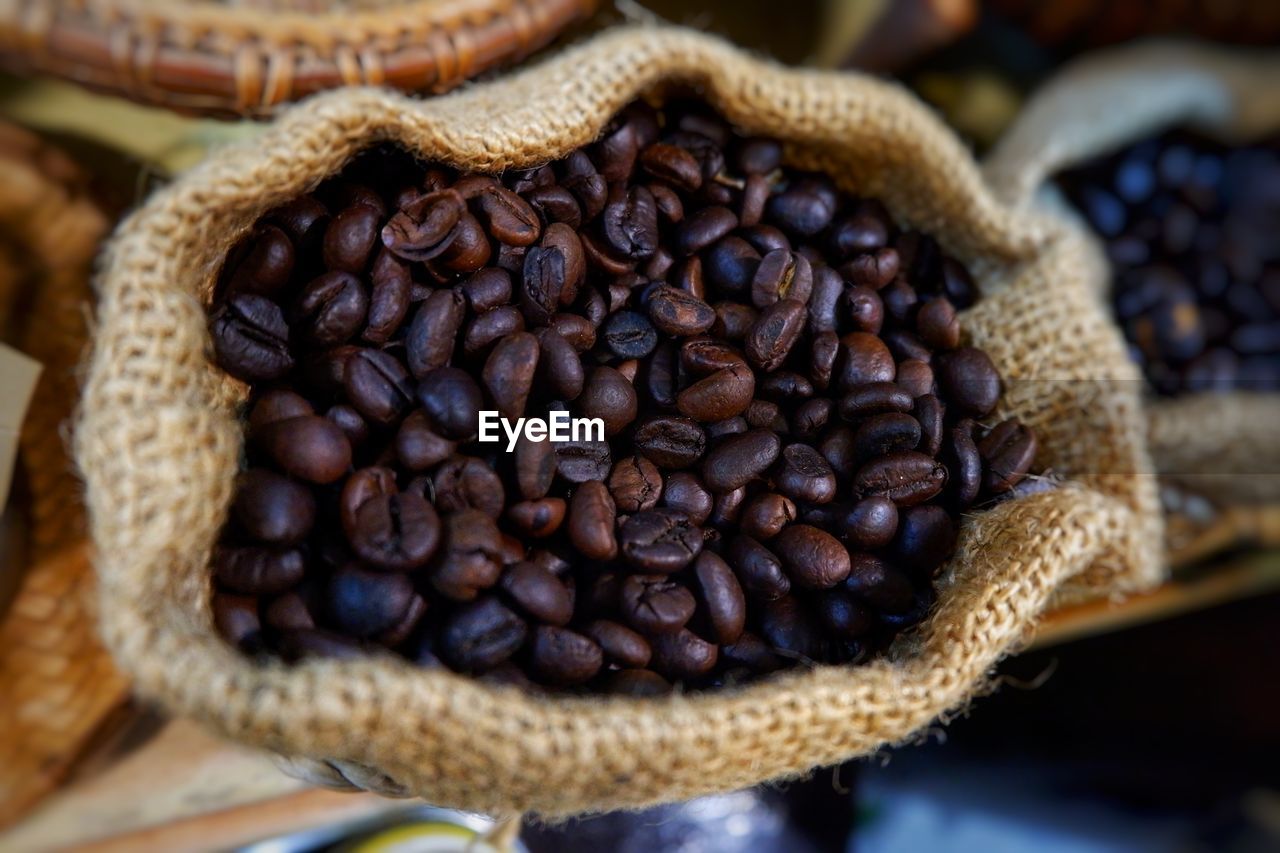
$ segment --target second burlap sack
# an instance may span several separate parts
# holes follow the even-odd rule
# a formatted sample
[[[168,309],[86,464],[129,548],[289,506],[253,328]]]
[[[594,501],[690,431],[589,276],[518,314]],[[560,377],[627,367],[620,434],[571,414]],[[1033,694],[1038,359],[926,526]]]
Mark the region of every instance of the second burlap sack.
[[[1280,55],[1227,50],[1177,42],[1154,42],[1095,54],[1068,67],[1035,95],[986,161],[985,172],[997,196],[1016,209],[1056,209],[1073,228],[1081,228],[1073,211],[1066,209],[1052,182],[1057,173],[1174,128],[1191,127],[1229,142],[1246,143],[1280,131]],[[1148,400],[1149,447],[1161,478],[1181,490],[1210,499],[1213,512],[1175,513],[1169,524],[1169,553],[1176,563],[1197,560],[1237,545],[1280,545],[1280,394],[1238,391],[1227,393],[1203,393]],[[1093,284],[1110,304],[1111,271],[1104,269]]]
[[[77,438],[98,553],[104,636],[142,693],[228,737],[285,754],[294,773],[494,814],[530,810],[549,816],[649,805],[801,774],[908,738],[986,688],[994,663],[1028,636],[1050,601],[1139,590],[1159,580],[1161,525],[1135,371],[1091,288],[1100,260],[1070,234],[998,203],[964,148],[926,109],[898,87],[864,77],[783,69],[688,30],[643,28],[616,30],[509,79],[425,103],[370,89],[324,95],[282,116],[255,145],[226,149],[158,194],[126,221],[110,246],[100,281],[98,327]],[[654,699],[536,696],[391,658],[256,665],[219,640],[211,626],[208,560],[231,501],[242,441],[238,407],[247,390],[212,365],[205,313],[222,258],[263,212],[314,187],[371,144],[393,140],[424,158],[484,172],[542,164],[594,139],[618,110],[635,98],[692,89],[747,133],[781,137],[791,164],[827,171],[846,189],[882,199],[898,220],[932,234],[975,272],[986,296],[962,317],[967,340],[989,351],[1008,386],[996,417],[1017,416],[1038,431],[1042,464],[1065,478],[1059,488],[999,505],[966,520],[956,556],[939,579],[939,603],[924,625],[867,666],[800,669],[738,689]]]

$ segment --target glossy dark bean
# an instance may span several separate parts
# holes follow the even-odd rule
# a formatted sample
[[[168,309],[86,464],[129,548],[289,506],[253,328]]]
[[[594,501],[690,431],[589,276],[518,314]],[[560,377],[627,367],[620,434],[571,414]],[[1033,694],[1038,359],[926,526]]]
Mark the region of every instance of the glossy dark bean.
[[[911,412],[915,404],[909,393],[891,382],[875,382],[856,387],[839,400],[840,415],[849,421],[891,412]]]
[[[804,661],[812,661],[818,657],[820,637],[816,626],[796,596],[787,595],[769,602],[763,607],[760,622],[761,637],[775,652],[784,657]]]
[[[916,398],[912,413],[921,426],[921,440],[917,449],[927,455],[936,456],[940,450],[944,436],[944,427],[945,407],[937,396],[931,394]]]
[[[685,680],[694,679],[707,674],[714,668],[718,659],[718,647],[704,640],[688,630],[682,629],[674,633],[657,635],[653,641],[652,667],[658,672],[673,680]]]
[[[460,293],[450,290],[436,290],[416,310],[405,339],[407,364],[415,378],[420,378],[431,370],[449,364],[456,344],[458,332],[465,317],[465,299]]]
[[[618,358],[647,358],[658,344],[658,333],[646,316],[633,311],[618,311],[610,316],[602,326],[600,333],[606,346]]]
[[[739,519],[740,528],[746,534],[758,540],[766,541],[777,535],[786,525],[792,523],[797,518],[797,510],[793,500],[783,495],[766,491],[750,499],[745,505]]]
[[[254,229],[254,233],[234,249],[228,262],[228,267],[234,267],[230,277],[230,289],[240,292],[251,292],[272,297],[288,284],[295,265],[295,249],[290,237],[279,227],[264,224]]]
[[[730,644],[737,641],[745,627],[747,612],[746,599],[740,584],[729,566],[721,557],[709,552],[703,552],[697,559],[694,566],[695,593],[716,641],[723,644]]]
[[[426,261],[441,255],[452,245],[459,222],[466,213],[465,199],[456,190],[444,189],[421,196],[393,215],[381,233],[382,244],[398,256],[410,261]]]
[[[581,417],[598,418],[604,422],[604,435],[609,436],[617,434],[632,423],[636,416],[638,404],[637,394],[631,383],[617,370],[611,367],[601,366],[592,369],[587,376],[582,393],[577,399],[575,408]]]
[[[899,412],[891,412],[868,417],[859,424],[854,434],[854,446],[859,462],[864,462],[894,451],[915,449],[920,442],[921,430],[919,422],[909,415]]]
[[[848,393],[874,383],[891,383],[896,375],[896,363],[888,348],[880,338],[873,334],[865,332],[851,332],[840,339],[840,353],[837,360],[836,388]]]
[[[610,249],[619,255],[634,260],[639,260],[650,257],[656,251],[659,241],[657,204],[652,193],[643,186],[638,186],[621,193],[617,199],[606,206],[602,215],[602,230]]]
[[[275,549],[257,546],[232,547],[219,545],[215,550],[212,562],[214,575],[220,585],[232,592],[255,595],[269,595],[283,592],[297,585],[305,576],[306,566],[302,553],[295,549]]]
[[[429,579],[433,588],[442,595],[456,601],[474,601],[482,590],[490,588],[498,582],[503,564],[499,531],[492,518],[479,510],[467,509],[444,515],[438,556],[432,565]]]
[[[694,474],[678,471],[667,475],[664,485],[660,505],[684,513],[694,525],[704,525],[712,510],[714,498]]]
[[[498,343],[509,336],[525,330],[525,318],[515,306],[505,305],[486,312],[466,322],[462,332],[462,344],[463,354],[468,358],[482,359]]]
[[[322,346],[331,346],[346,342],[365,325],[368,308],[368,297],[359,279],[349,273],[336,271],[327,273],[311,281],[302,291],[298,300],[296,312],[302,329],[310,340]]]
[[[417,384],[416,397],[434,428],[446,437],[455,440],[465,440],[477,434],[479,426],[479,413],[483,406],[483,396],[479,386],[466,371],[455,367],[439,367],[425,373]]]
[[[532,441],[523,433],[516,443],[514,464],[517,486],[522,497],[527,500],[536,500],[546,496],[551,488],[557,469],[557,457],[554,445],[548,441]]]
[[[367,639],[393,627],[406,613],[414,596],[413,583],[404,575],[365,571],[353,564],[340,568],[329,580],[327,591],[328,612],[335,628],[348,635]]]
[[[931,366],[922,360],[908,359],[898,363],[895,382],[909,394],[916,398],[934,393],[936,389],[935,377]]]
[[[315,520],[316,508],[314,495],[304,486],[279,474],[260,468],[252,468],[241,475],[233,508],[236,519],[249,535],[258,541],[275,545],[290,545],[298,543],[310,532]]]
[[[650,509],[657,505],[663,490],[663,482],[661,474],[654,463],[642,455],[635,455],[621,459],[615,463],[608,479],[608,489],[619,511],[628,514]]]
[[[571,483],[583,483],[593,480],[604,480],[612,467],[612,456],[610,446],[606,440],[582,439],[554,443],[557,460],[557,471],[560,477]]]
[[[736,363],[724,368],[692,384],[679,393],[676,400],[677,409],[687,417],[700,422],[718,422],[734,417],[745,411],[752,401],[756,385],[754,375],[745,363]]]
[[[738,535],[730,541],[727,558],[746,593],[752,597],[769,601],[787,595],[791,588],[790,579],[782,572],[782,563],[774,553],[750,536]]]
[[[267,427],[273,423],[292,418],[314,414],[314,408],[305,398],[293,391],[283,388],[276,388],[265,392],[257,399],[251,408],[247,419],[249,435],[256,440],[263,435]]]
[[[781,299],[763,310],[747,334],[744,343],[745,352],[748,360],[755,368],[768,372],[777,369],[787,357],[803,332],[807,316],[807,310],[803,303],[790,299]]]
[[[288,346],[289,331],[279,306],[265,297],[253,294],[234,294],[212,315],[211,326],[214,348],[219,365],[230,374],[245,381],[266,381],[280,378],[293,368],[295,362]]]
[[[698,190],[702,183],[702,169],[692,154],[679,147],[662,143],[656,143],[645,148],[640,155],[640,163],[643,169],[652,176],[669,184],[677,190],[690,191]]]
[[[988,356],[982,351],[972,347],[962,347],[953,351],[939,354],[935,360],[938,384],[946,398],[961,411],[970,416],[985,417],[994,409],[1001,392],[1001,384],[999,374]]]
[[[355,513],[353,531],[349,541],[355,554],[369,564],[391,571],[408,571],[425,565],[435,552],[440,540],[440,520],[434,508],[421,496],[411,493],[380,495],[364,502]]]
[[[919,576],[927,577],[953,554],[956,542],[956,530],[949,514],[942,507],[934,505],[924,505],[904,509],[901,513],[897,532],[890,553],[893,563]]]
[[[554,329],[548,328],[539,330],[537,335],[540,346],[540,355],[537,368],[536,381],[541,385],[545,385],[552,396],[565,401],[572,402],[581,394],[585,384],[585,375],[581,359],[576,350]]]
[[[862,286],[875,290],[881,290],[897,277],[900,267],[900,256],[894,248],[883,248],[872,252],[859,255],[840,267],[840,271],[854,286]]]
[[[899,523],[899,512],[896,504],[886,496],[872,496],[860,500],[849,509],[845,521],[845,535],[851,548],[872,551],[886,546],[894,539]]]
[[[946,468],[934,459],[916,451],[897,451],[872,460],[861,467],[855,476],[854,489],[860,497],[881,496],[887,497],[900,507],[913,506],[928,500],[937,495],[946,483],[947,473]]]
[[[782,452],[781,441],[775,433],[764,429],[754,429],[725,439],[708,453],[702,467],[703,478],[708,488],[717,492],[732,491],[763,475],[774,463]]]
[[[634,443],[637,450],[663,469],[677,469],[689,467],[701,458],[706,448],[706,437],[704,431],[691,418],[660,416],[645,419],[638,423],[634,436]]]
[[[977,442],[977,449],[987,465],[983,480],[984,488],[992,494],[1002,494],[1016,486],[1027,474],[1034,463],[1037,450],[1037,443],[1034,433],[1016,420],[1004,420]]]
[[[651,640],[657,636],[677,632],[692,618],[696,608],[696,602],[692,593],[683,585],[662,575],[628,574],[618,589],[618,606],[620,614],[629,625]]]
[[[876,620],[873,612],[844,590],[831,590],[817,601],[816,616],[828,632],[842,639],[857,639],[867,634],[874,628]]]
[[[396,435],[395,443],[396,457],[400,464],[410,471],[419,472],[430,469],[451,456],[456,451],[457,443],[441,436],[432,429],[430,420],[424,411],[418,410],[407,416],[401,423]]]
[[[549,497],[541,499],[510,504],[505,513],[507,520],[526,536],[537,538],[543,538],[553,535],[562,525],[566,512],[565,502],[562,498]]]
[[[315,483],[324,484],[335,482],[347,473],[352,459],[351,446],[341,429],[325,417],[313,415],[304,415],[273,422],[261,432],[259,442],[275,464],[283,471],[293,477]]]
[[[569,504],[568,536],[571,542],[577,550],[589,559],[608,562],[618,555],[618,543],[615,534],[615,525],[617,518],[617,510],[614,499],[604,484],[597,480],[592,480],[580,484],[574,491]]]
[[[618,533],[619,550],[624,560],[637,570],[652,574],[676,572],[688,565],[701,551],[703,544],[702,531],[681,512],[667,508],[657,508],[632,515],[621,524]]]
[[[475,457],[455,455],[438,466],[432,476],[435,505],[443,512],[447,513],[469,508],[479,510],[495,520],[500,517],[505,501],[505,491],[502,481],[492,467],[483,460]]]
[[[482,371],[482,378],[485,386],[501,415],[512,422],[523,416],[532,386],[540,352],[538,338],[527,332],[520,332],[508,336],[499,341],[490,354]]]
[[[948,489],[958,509],[967,509],[976,501],[983,484],[983,469],[981,457],[973,437],[974,423],[966,418],[947,431],[941,453],[949,472]]]
[[[400,327],[409,310],[413,284],[408,264],[387,250],[383,249],[378,252],[373,264],[366,323],[361,336],[365,342],[377,345],[386,343]]]
[[[906,575],[892,567],[881,558],[865,553],[851,554],[851,569],[843,588],[876,609],[892,614],[906,613],[914,604],[914,591]]]
[[[295,629],[315,629],[316,623],[303,596],[296,592],[287,592],[272,600],[265,610],[264,615],[266,623],[272,628],[278,631],[285,631]]]
[[[375,423],[386,426],[396,423],[411,407],[413,395],[412,382],[406,369],[396,358],[384,351],[369,349],[361,349],[348,358],[344,378],[344,387],[348,401],[366,418]]]
[[[814,589],[825,589],[835,586],[848,576],[850,569],[849,555],[842,544],[833,536],[819,528],[804,524],[792,524],[783,529],[771,543],[772,549],[781,560],[788,576],[799,586]]]
[[[528,631],[527,625],[517,615],[494,598],[485,598],[458,609],[445,623],[439,645],[440,654],[453,666],[464,672],[477,673],[491,669],[507,660],[524,644]]]
[[[550,625],[563,626],[568,624],[573,614],[573,599],[564,582],[546,569],[531,562],[518,562],[505,569],[499,583],[500,588],[522,612],[533,618]]]
[[[536,211],[522,197],[496,183],[492,189],[479,195],[477,201],[481,216],[488,226],[489,233],[499,242],[519,246],[529,246],[536,242],[541,234],[541,223]]]
[[[530,641],[530,673],[535,680],[557,686],[570,686],[583,683],[591,679],[600,669],[603,664],[603,653],[599,645],[589,638],[569,629],[545,625],[535,628]]]
[[[257,599],[250,596],[241,596],[220,593],[213,595],[211,603],[213,622],[216,631],[230,644],[247,653],[255,653],[261,649],[262,641]]]
[[[952,350],[960,345],[960,325],[955,308],[944,295],[926,301],[920,308],[916,317],[916,329],[919,336],[925,344],[936,350]]]
[[[819,504],[830,502],[835,497],[837,486],[835,473],[823,456],[811,446],[797,443],[783,449],[772,474],[774,485],[781,493],[798,501]]]
[[[339,515],[344,532],[348,539],[353,535],[356,529],[357,512],[364,503],[374,498],[394,494],[397,490],[396,475],[392,468],[373,466],[357,470],[345,481],[339,499]]]
[[[328,269],[361,274],[367,267],[378,239],[379,211],[369,205],[355,204],[334,216],[327,227],[323,239],[323,262]]]
[[[642,669],[648,665],[651,655],[650,645],[640,633],[618,622],[609,620],[596,620],[585,626],[584,633],[600,646],[607,661],[623,667]]]

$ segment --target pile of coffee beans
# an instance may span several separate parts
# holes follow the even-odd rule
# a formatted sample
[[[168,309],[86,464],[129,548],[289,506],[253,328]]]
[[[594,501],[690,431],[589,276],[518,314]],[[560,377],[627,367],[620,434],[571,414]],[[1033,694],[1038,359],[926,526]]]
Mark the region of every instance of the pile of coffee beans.
[[[1155,391],[1165,394],[1235,389],[1261,391],[1280,391],[1280,206],[1280,143],[1233,148],[1180,130],[1145,142],[1066,174],[1061,181],[1069,197],[1105,241],[1115,272],[1113,291],[1114,310],[1125,331],[1133,358],[1143,367]]]
[[[925,235],[897,228],[878,202],[843,195],[826,177],[786,169],[778,142],[741,136],[704,108],[682,103],[660,112],[639,103],[625,110],[597,142],[549,165],[492,177],[421,164],[395,149],[369,151],[316,191],[265,215],[227,260],[213,308],[211,330],[218,365],[251,385],[244,472],[213,566],[215,623],[226,638],[251,653],[341,656],[388,648],[422,664],[531,687],[651,694],[735,683],[797,663],[858,661],[925,617],[932,602],[931,577],[954,550],[959,515],[1011,491],[1033,466],[1036,439],[1022,424],[989,419],[1001,393],[1001,377],[983,351],[963,345],[957,312],[978,297],[970,275]],[[524,431],[514,443],[479,441],[482,409],[517,418],[598,418],[600,429],[553,442]]]

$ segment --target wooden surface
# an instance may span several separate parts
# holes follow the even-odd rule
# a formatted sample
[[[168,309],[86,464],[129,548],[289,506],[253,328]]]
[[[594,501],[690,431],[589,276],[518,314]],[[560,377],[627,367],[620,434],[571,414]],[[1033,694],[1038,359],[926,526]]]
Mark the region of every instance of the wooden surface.
[[[191,722],[177,721],[166,724],[146,743],[46,801],[33,815],[0,837],[0,852],[74,848],[89,851],[174,851],[224,849],[278,835],[378,815],[406,806],[406,801],[312,789],[280,773],[263,753],[216,740]],[[1030,646],[1044,647],[1173,616],[1280,589],[1280,551],[1240,558],[1119,603],[1097,602],[1068,608],[1048,616]]]

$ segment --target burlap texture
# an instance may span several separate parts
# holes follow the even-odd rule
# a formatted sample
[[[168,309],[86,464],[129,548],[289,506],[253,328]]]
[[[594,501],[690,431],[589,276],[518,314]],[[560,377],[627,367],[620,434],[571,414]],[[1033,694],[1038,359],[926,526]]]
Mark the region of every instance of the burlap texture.
[[[963,146],[911,97],[893,85],[857,76],[788,70],[749,57],[716,40],[680,29],[637,28],[613,31],[512,78],[425,103],[361,88],[322,96],[283,115],[256,146],[224,150],[156,196],[123,225],[110,247],[100,283],[99,324],[77,437],[102,585],[102,628],[109,644],[144,693],[230,737],[284,753],[305,766],[362,767],[400,789],[441,804],[496,813],[527,809],[549,816],[654,804],[791,776],[902,740],[973,697],[1000,656],[1025,637],[1050,598],[1068,592],[1112,593],[1158,581],[1160,524],[1134,369],[1087,284],[1093,260],[1061,229],[1005,208],[988,192]],[[862,667],[818,667],[730,691],[656,699],[536,697],[390,658],[255,666],[218,639],[210,628],[208,558],[231,498],[242,436],[235,409],[245,390],[210,365],[205,309],[221,258],[259,215],[338,171],[354,153],[376,141],[394,140],[423,156],[469,169],[496,170],[545,162],[593,139],[617,110],[642,93],[659,96],[673,85],[692,86],[743,130],[784,138],[791,163],[827,169],[845,188],[882,198],[897,218],[932,233],[978,272],[987,297],[963,318],[967,337],[988,350],[1010,384],[999,414],[1020,416],[1040,432],[1044,462],[1069,478],[1061,489],[998,506],[965,524],[958,555],[941,579],[940,605],[921,630],[899,640],[886,658]]]
[[[1280,54],[1218,49],[1185,43],[1160,41],[1098,53],[1066,68],[1034,96],[983,166],[995,194],[1016,209],[1060,209],[1063,202],[1049,182],[1058,172],[1175,127],[1193,127],[1227,141],[1243,143],[1280,129]],[[1151,397],[1147,404],[1150,452],[1159,474],[1224,506],[1280,504],[1280,395],[1249,392],[1186,395],[1176,399]],[[1111,284],[1110,271],[1103,269],[1093,284],[1105,298]],[[1062,219],[1076,228],[1078,219],[1069,211]]]

